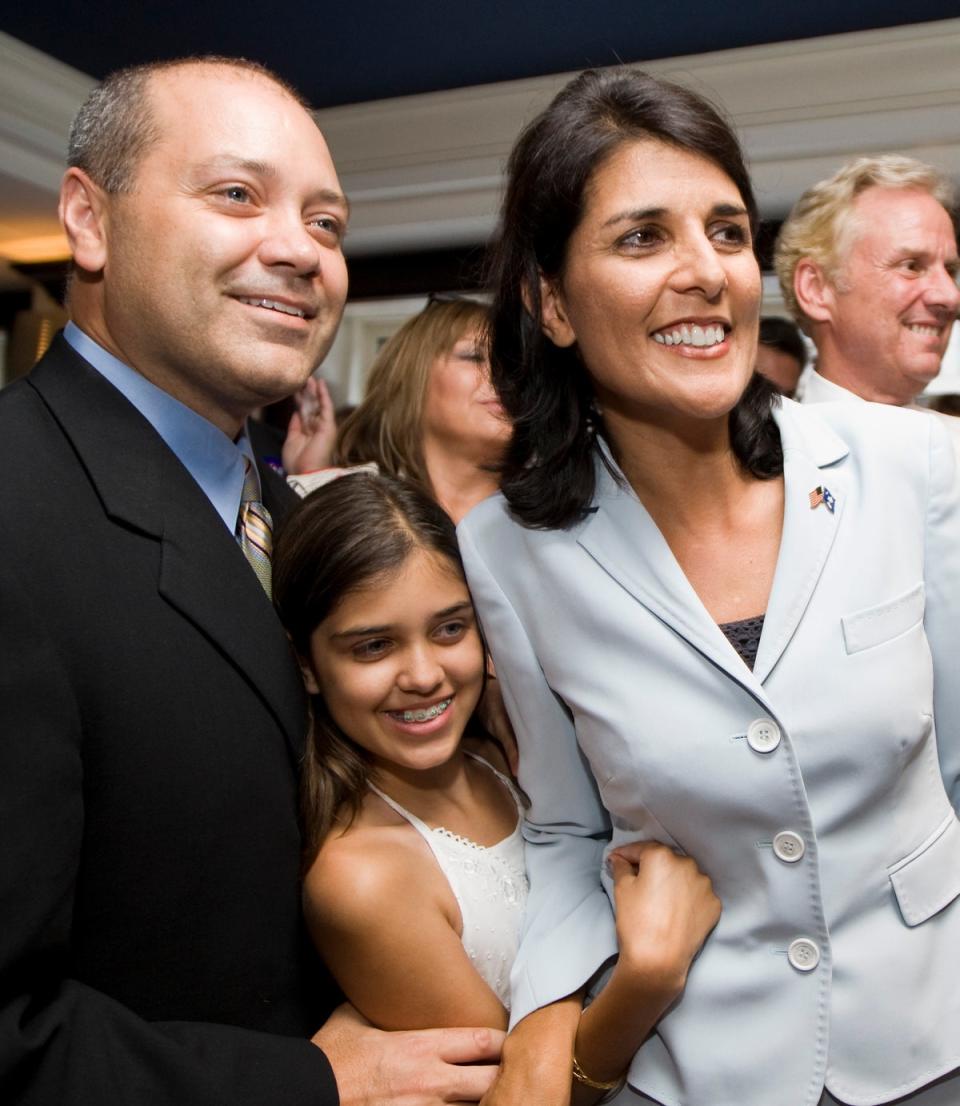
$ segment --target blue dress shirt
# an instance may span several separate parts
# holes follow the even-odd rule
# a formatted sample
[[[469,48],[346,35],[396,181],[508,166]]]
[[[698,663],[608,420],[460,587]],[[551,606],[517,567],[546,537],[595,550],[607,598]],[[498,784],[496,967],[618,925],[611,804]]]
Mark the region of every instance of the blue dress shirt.
[[[197,482],[231,533],[236,531],[247,459],[254,460],[250,443],[244,432],[236,443],[209,421],[155,385],[138,372],[112,355],[72,322],[68,322],[63,335],[73,349],[125,396],[149,422]]]

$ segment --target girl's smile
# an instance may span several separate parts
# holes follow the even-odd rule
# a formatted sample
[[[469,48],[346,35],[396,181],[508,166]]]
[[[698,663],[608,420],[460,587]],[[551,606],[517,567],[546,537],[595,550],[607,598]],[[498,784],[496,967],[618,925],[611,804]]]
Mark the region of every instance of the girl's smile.
[[[410,727],[410,732],[424,732],[424,727],[444,717],[453,701],[452,695],[432,705],[420,708],[410,708],[399,711],[389,711],[385,712],[397,724],[406,727]]]
[[[322,694],[332,720],[373,758],[380,773],[394,769],[426,770],[446,763],[453,755],[481,693],[484,669],[483,649],[466,585],[456,568],[445,557],[416,547],[397,571],[348,593],[311,635],[308,687]]]

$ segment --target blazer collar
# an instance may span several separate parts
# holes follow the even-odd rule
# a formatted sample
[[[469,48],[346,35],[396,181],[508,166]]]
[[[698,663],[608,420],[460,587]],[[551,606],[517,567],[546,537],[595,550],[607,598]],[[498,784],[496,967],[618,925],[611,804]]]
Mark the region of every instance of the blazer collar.
[[[110,518],[160,543],[157,587],[159,594],[202,632],[239,669],[264,700],[285,733],[295,759],[302,755],[306,713],[305,693],[285,635],[273,609],[235,541],[195,481],[138,411],[59,336],[28,379],[67,436]]]
[[[846,504],[849,489],[843,475],[834,465],[849,453],[845,442],[810,408],[785,400],[782,408],[775,411],[784,455],[784,518],[779,554],[754,670],[754,677],[762,683],[770,675],[790,641],[813,595],[839,528]],[[824,489],[834,509],[825,502],[811,506],[811,495],[818,488]]]
[[[575,532],[576,540],[626,591],[716,665],[760,699],[765,699],[762,687],[792,637],[814,591],[840,523],[847,490],[836,472],[823,472],[848,453],[846,444],[816,414],[787,400],[775,413],[784,451],[785,514],[781,546],[758,654],[753,673],[744,665],[687,580],[663,536],[610,457],[604,443],[600,447],[613,469],[613,475],[598,456],[596,492],[590,513]],[[809,493],[826,481],[836,505],[833,514],[824,505],[811,510]]]

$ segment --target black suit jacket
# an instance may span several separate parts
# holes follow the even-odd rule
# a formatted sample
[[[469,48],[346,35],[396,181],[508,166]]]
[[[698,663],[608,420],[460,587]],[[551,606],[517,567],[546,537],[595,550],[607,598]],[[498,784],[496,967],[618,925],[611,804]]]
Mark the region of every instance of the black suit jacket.
[[[335,1085],[324,1055],[307,1041],[336,998],[303,938],[298,877],[297,770],[305,733],[305,693],[279,621],[236,543],[192,477],[133,406],[60,338],[29,377],[0,392],[0,468],[4,483],[0,537],[0,1102],[68,1106],[81,1103],[256,1106],[336,1103]],[[278,515],[285,486],[264,472],[265,500]]]

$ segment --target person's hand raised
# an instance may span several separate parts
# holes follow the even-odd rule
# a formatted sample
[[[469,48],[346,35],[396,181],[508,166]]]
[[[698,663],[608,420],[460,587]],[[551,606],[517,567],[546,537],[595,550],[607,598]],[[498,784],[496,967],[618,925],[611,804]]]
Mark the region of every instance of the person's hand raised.
[[[291,417],[282,451],[282,461],[285,472],[292,475],[316,471],[330,466],[336,437],[336,424],[333,403],[326,384],[322,378],[311,376],[296,396],[297,409]]]

